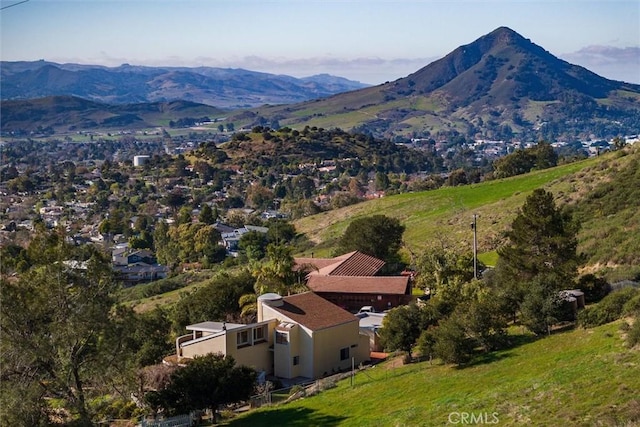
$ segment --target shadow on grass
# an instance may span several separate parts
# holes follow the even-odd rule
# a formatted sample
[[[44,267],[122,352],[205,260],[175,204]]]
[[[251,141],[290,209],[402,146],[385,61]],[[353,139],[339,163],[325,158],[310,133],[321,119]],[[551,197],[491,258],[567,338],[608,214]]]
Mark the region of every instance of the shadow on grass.
[[[477,355],[469,362],[463,365],[457,366],[457,369],[463,369],[481,365],[493,363],[507,358],[512,356],[512,353],[504,351],[497,351],[486,353],[482,353]]]
[[[513,356],[513,353],[507,350],[513,349],[526,344],[533,342],[541,338],[531,334],[514,334],[507,337],[502,349],[484,353],[477,353],[473,356],[472,360],[467,363],[457,366],[456,369],[463,369],[475,366],[493,363]]]
[[[515,348],[527,344],[528,344],[533,342],[541,338],[529,333],[522,334],[511,334],[507,336],[508,341],[506,347],[507,348]]]
[[[337,416],[325,414],[308,408],[293,408],[281,407],[283,408],[273,409],[266,411],[254,411],[247,415],[230,421],[226,426],[235,427],[241,427],[246,426],[257,427],[266,426],[264,427],[283,426],[291,427],[328,426],[337,426],[341,422],[347,419],[346,417]]]

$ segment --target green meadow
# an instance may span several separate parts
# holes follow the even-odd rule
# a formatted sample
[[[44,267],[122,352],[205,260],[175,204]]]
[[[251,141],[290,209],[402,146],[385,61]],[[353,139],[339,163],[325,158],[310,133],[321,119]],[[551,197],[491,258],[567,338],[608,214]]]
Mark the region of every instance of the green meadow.
[[[640,426],[640,352],[638,348],[630,350],[624,346],[619,321],[604,326],[586,330],[580,329],[557,333],[539,340],[514,330],[514,338],[521,343],[511,349],[490,354],[463,368],[425,362],[403,365],[391,360],[357,373],[352,386],[350,379],[339,381],[335,388],[289,403],[253,410],[228,422],[232,427],[251,426],[355,426],[436,426],[461,424],[462,417],[475,417],[475,424],[552,426]]]
[[[365,202],[339,209],[325,212],[295,221],[297,231],[306,235],[310,240],[319,245],[310,250],[317,256],[327,255],[352,220],[362,217],[381,214],[397,218],[407,227],[403,237],[407,248],[413,252],[417,252],[431,245],[445,243],[449,245],[471,248],[473,238],[470,227],[474,213],[477,217],[479,252],[493,252],[501,242],[500,235],[508,226],[527,197],[534,189],[542,187],[557,194],[564,194],[568,189],[568,184],[563,179],[570,175],[601,162],[602,158],[592,158],[585,160],[510,178],[483,182],[478,184],[453,187],[443,187],[436,190],[395,195]]]

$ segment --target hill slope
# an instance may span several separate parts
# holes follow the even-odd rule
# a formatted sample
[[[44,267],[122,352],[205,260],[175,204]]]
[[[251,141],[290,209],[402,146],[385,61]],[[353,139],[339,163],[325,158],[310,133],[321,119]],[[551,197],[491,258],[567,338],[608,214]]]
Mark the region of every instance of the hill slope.
[[[640,177],[636,166],[640,160],[640,147],[627,147],[624,156],[615,153],[506,179],[465,186],[445,187],[436,190],[390,196],[303,218],[295,222],[296,229],[320,246],[312,249],[316,256],[330,253],[336,242],[351,221],[360,217],[381,214],[397,218],[407,227],[403,237],[408,251],[417,255],[426,247],[443,245],[471,251],[473,237],[469,227],[473,213],[478,214],[478,247],[480,253],[495,251],[503,242],[503,233],[510,225],[518,210],[532,190],[542,187],[554,193],[558,206],[571,206],[583,225],[579,235],[579,251],[586,253],[589,270],[604,272],[612,279],[631,278],[640,273],[640,199],[623,191],[640,187]],[[618,188],[612,200],[618,200],[608,204],[601,199],[611,186]],[[616,175],[625,182],[616,183]],[[608,210],[603,210],[602,205],[607,205]]]
[[[216,107],[185,101],[180,101],[116,105],[110,105],[70,96],[54,96],[39,99],[2,101],[2,132],[13,132],[22,133],[44,128],[49,128],[57,133],[63,133],[73,130],[86,130],[102,128],[130,129],[149,128],[168,124],[170,120],[176,120],[187,117],[196,118],[208,117],[212,119],[226,114]]]
[[[571,425],[633,426],[640,422],[640,402],[637,391],[640,386],[640,351],[623,348],[618,322],[589,330],[579,330],[558,334],[494,354],[463,370],[426,362],[391,368],[383,364],[356,375],[353,388],[348,380],[341,381],[337,388],[284,405],[253,411],[229,423],[230,426],[262,426],[285,425],[297,426],[320,425],[345,426],[439,426],[460,423],[460,413],[472,413],[483,418],[484,422],[475,424],[491,424],[503,426],[530,425],[546,426]]]
[[[550,139],[561,135],[571,138],[594,133],[602,137],[635,132],[640,128],[640,86],[606,79],[584,68],[564,62],[507,27],[501,27],[467,45],[461,46],[443,58],[432,63],[404,78],[377,86],[291,106],[261,108],[256,115],[279,121],[281,125],[300,127],[307,125],[321,127],[365,130],[377,136],[427,136],[441,132],[458,132],[464,135],[500,139],[510,139],[516,134],[519,139],[529,140]]]

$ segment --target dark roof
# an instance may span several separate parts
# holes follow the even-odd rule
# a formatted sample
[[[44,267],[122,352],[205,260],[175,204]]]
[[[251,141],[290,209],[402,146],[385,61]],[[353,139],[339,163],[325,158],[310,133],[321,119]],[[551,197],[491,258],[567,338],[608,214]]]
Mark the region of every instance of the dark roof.
[[[313,291],[319,293],[330,292],[356,294],[387,294],[403,295],[407,293],[409,289],[409,282],[410,278],[406,276],[325,276],[311,274],[308,279],[307,286]]]
[[[360,320],[352,314],[312,292],[307,292],[289,296],[283,298],[283,306],[269,306],[293,321],[314,331],[320,330],[351,322],[357,322]]]
[[[385,265],[384,261],[358,251],[354,251],[331,259],[323,258],[295,258],[296,266],[301,267],[306,264],[314,266],[318,269],[310,274],[338,276],[374,276]]]

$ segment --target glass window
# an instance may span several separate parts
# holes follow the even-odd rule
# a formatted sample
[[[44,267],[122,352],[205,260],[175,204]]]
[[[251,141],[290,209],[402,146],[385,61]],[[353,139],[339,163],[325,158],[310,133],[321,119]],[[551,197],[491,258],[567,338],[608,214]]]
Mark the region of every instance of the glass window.
[[[349,347],[345,347],[347,348],[342,348],[340,351],[340,360],[345,360],[349,358]]]
[[[237,333],[237,345],[239,346],[248,345],[249,343],[249,332],[248,330],[244,330]]]
[[[293,365],[295,366],[299,364],[299,356],[294,356],[293,359]]]
[[[289,335],[287,332],[277,331],[276,332],[276,343],[278,344],[282,344],[287,345],[289,342]]]
[[[259,326],[261,327],[254,328],[253,331],[253,338],[254,342],[258,342],[265,341],[266,339],[266,326]]]

